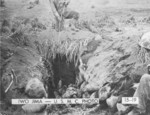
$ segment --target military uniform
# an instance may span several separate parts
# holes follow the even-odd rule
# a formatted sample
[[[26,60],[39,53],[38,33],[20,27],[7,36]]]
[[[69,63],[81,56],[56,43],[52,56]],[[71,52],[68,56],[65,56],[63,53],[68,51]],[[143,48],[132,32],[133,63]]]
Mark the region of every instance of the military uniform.
[[[55,17],[56,23],[55,29],[59,31],[61,31],[64,27],[64,19],[73,19],[78,20],[79,16],[79,15],[80,14],[75,11],[70,10],[68,7],[67,7],[70,2],[70,0],[50,0],[52,10]]]
[[[145,74],[141,77],[140,82],[140,83],[138,87],[135,92],[134,97],[138,97],[139,99],[139,104],[134,107],[134,109],[127,115],[150,115],[150,113],[147,111],[146,111],[148,107],[148,101],[150,101],[150,76],[149,74]]]
[[[63,15],[67,8],[67,6],[69,3],[68,1],[68,4],[66,0],[49,0],[50,2],[50,6],[51,4],[52,11],[55,17],[56,22],[54,27],[56,27],[54,28],[58,31],[61,31],[64,27],[63,28],[64,22],[64,16]]]

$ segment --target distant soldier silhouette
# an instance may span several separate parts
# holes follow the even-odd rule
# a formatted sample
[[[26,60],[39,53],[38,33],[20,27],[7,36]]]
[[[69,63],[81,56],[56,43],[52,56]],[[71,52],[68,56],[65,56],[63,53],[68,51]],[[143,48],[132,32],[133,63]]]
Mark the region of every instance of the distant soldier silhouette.
[[[4,5],[5,1],[4,0],[0,0],[0,7],[5,7],[5,3]]]
[[[79,16],[79,15],[80,14],[75,11],[71,11],[67,6],[69,5],[70,1],[71,0],[49,0],[50,2],[50,6],[51,4],[52,11],[55,17],[56,23],[56,27],[57,31],[62,31],[62,30],[64,27],[64,20],[67,19],[73,19],[78,20]]]

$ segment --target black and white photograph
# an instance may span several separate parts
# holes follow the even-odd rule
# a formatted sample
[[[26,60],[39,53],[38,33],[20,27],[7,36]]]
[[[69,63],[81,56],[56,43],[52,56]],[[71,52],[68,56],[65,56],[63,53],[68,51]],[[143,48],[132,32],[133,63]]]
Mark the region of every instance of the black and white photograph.
[[[0,115],[150,115],[150,0],[0,0]]]

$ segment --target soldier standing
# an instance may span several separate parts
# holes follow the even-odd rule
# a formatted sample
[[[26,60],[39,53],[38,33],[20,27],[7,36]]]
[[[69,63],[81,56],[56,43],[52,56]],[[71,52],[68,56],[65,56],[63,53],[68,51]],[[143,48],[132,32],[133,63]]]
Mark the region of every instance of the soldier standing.
[[[63,29],[64,23],[64,13],[66,12],[67,8],[67,7],[70,2],[69,0],[49,0],[50,2],[50,6],[51,4],[52,11],[55,17],[56,23],[56,27],[57,31],[61,31]]]

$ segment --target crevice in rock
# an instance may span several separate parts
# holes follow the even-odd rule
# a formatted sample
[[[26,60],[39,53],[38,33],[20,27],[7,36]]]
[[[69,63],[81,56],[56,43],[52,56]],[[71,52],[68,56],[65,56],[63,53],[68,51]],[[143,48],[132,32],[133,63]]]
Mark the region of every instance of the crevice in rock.
[[[67,57],[64,55],[58,54],[57,53],[55,57],[52,61],[51,59],[51,67],[49,66],[45,67],[48,69],[46,70],[53,69],[50,71],[53,71],[53,76],[48,78],[47,87],[48,85],[48,97],[51,98],[55,98],[57,97],[55,93],[56,91],[58,95],[62,95],[62,90],[65,90],[69,85],[73,84],[71,85],[76,85],[76,77],[78,76],[79,72],[78,66],[75,65],[74,61],[67,61]],[[65,89],[63,89],[64,87]]]

